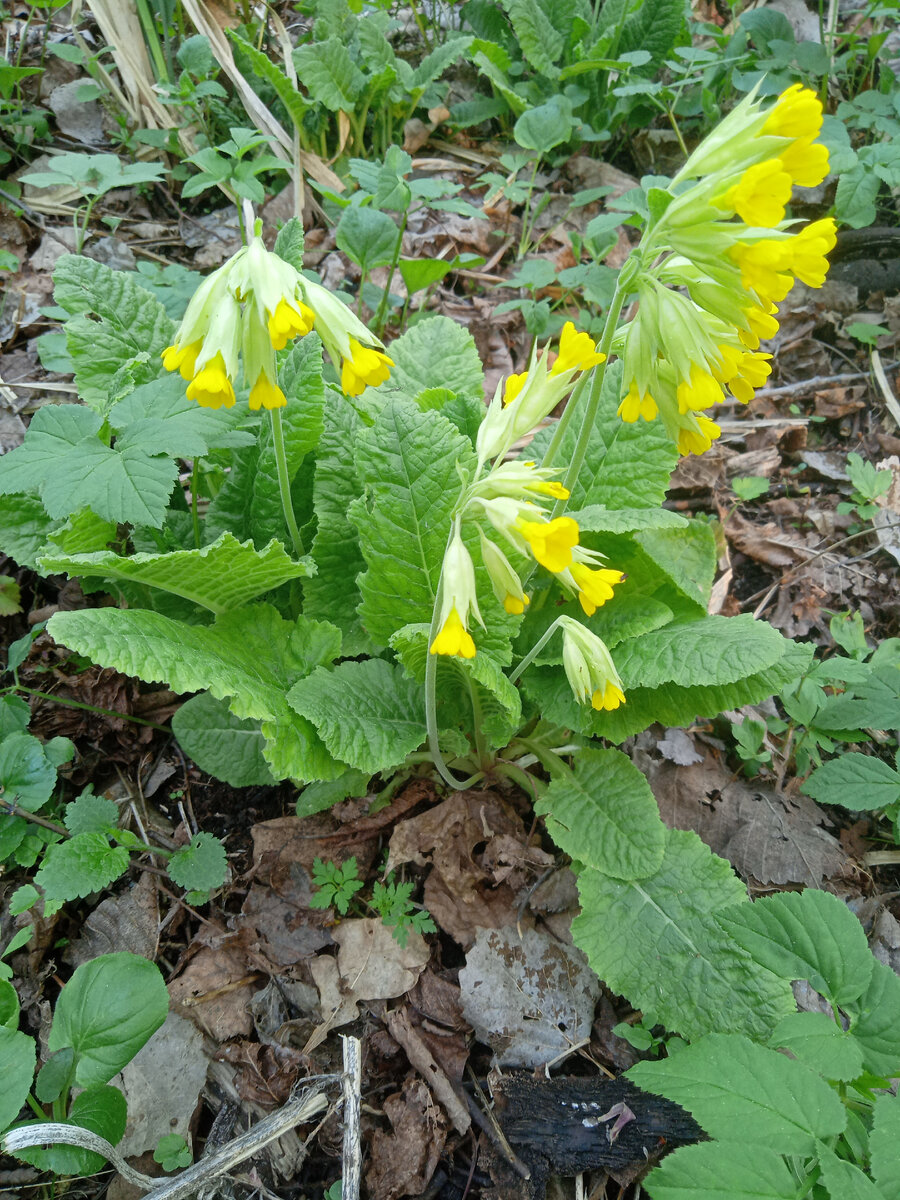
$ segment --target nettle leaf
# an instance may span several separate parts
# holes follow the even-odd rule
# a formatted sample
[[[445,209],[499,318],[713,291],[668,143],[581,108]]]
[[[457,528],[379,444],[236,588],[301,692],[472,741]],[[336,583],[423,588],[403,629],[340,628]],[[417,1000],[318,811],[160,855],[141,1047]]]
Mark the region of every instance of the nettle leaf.
[[[289,480],[293,481],[305,458],[317,445],[322,434],[325,393],[322,377],[322,345],[318,335],[310,334],[296,342],[280,364],[279,381],[288,402],[282,413],[282,425]],[[253,489],[250,504],[250,529],[255,543],[260,546],[274,537],[287,543],[288,537],[280,496],[271,420],[265,417],[259,430],[259,453],[253,477]]]
[[[218,838],[209,833],[200,832],[193,835],[190,844],[177,850],[170,858],[167,865],[168,872],[173,881],[185,890],[206,891],[223,886],[227,872],[227,860],[224,846]]]
[[[56,527],[56,522],[49,517],[41,501],[32,495],[0,495],[0,551],[14,560],[18,565],[36,570],[38,554],[50,534]]]
[[[357,611],[361,598],[356,578],[366,566],[355,528],[348,517],[349,507],[362,493],[362,485],[357,478],[354,463],[355,449],[361,425],[359,416],[351,406],[343,402],[327,404],[324,411],[324,428],[317,448],[313,493],[313,506],[318,524],[311,551],[317,569],[315,575],[303,584],[304,612],[314,618],[326,617],[342,630],[344,654],[352,656],[367,652],[372,643],[363,630]]]
[[[900,800],[900,773],[881,760],[862,753],[848,753],[828,761],[814,771],[801,787],[801,791],[822,803],[839,805],[852,811],[862,811],[884,809]]]
[[[369,659],[361,662],[346,662],[331,670],[320,668],[295,684],[288,694],[288,701],[294,709],[313,723],[331,753],[354,768],[374,774],[397,766],[425,740],[424,698],[421,687],[398,667],[379,659]]]
[[[298,77],[314,99],[333,112],[355,112],[355,102],[365,88],[365,77],[353,62],[343,41],[336,35],[314,44],[297,47],[292,54]]]
[[[254,433],[236,427],[247,418],[238,406],[214,410],[202,407],[187,398],[185,381],[177,374],[167,374],[163,377],[136,388],[126,397],[113,405],[108,416],[110,427],[117,432],[116,449],[136,445],[153,454],[165,453],[178,458],[191,458],[207,454],[213,449],[242,447],[255,443]]]
[[[129,1062],[165,1020],[168,1010],[168,994],[160,970],[151,962],[132,953],[120,952],[98,957],[77,967],[57,1000],[47,1047],[52,1052],[71,1046],[76,1054],[76,1082],[85,1087],[106,1083]]]
[[[125,580],[170,592],[218,614],[234,609],[289,580],[308,576],[314,566],[309,558],[297,561],[290,558],[281,543],[273,540],[262,550],[256,550],[250,541],[241,543],[226,531],[213,543],[199,549],[172,551],[161,554],[138,553],[126,558],[109,551],[83,555],[65,556],[49,555],[41,560],[47,573],[65,572],[72,576]]]
[[[896,1150],[900,1142],[900,1101],[895,1095],[881,1094],[875,1100],[869,1143],[872,1176],[887,1200],[898,1200],[900,1196],[900,1157]]]
[[[0,1129],[5,1129],[16,1120],[30,1090],[36,1063],[36,1051],[34,1039],[17,1030],[10,1029],[0,1025],[0,1077],[3,1081],[3,1086],[0,1090]]]
[[[769,1040],[771,1048],[787,1049],[802,1062],[829,1080],[851,1081],[859,1077],[863,1069],[863,1056],[860,1044],[824,1013],[812,1012],[798,1012],[784,1017],[775,1028]]]
[[[846,1111],[838,1096],[821,1077],[801,1064],[736,1034],[722,1034],[706,1036],[663,1062],[641,1062],[627,1072],[627,1077],[639,1086],[684,1106],[712,1138],[755,1144],[782,1154],[814,1154],[817,1139],[840,1135],[846,1124]]]
[[[644,775],[620,751],[585,748],[577,755],[572,773],[552,779],[548,789],[535,805],[535,812],[546,817],[547,831],[557,845],[573,858],[620,880],[636,880],[655,873],[661,865],[665,851],[666,833],[652,792]]]
[[[226,702],[205,692],[186,701],[172,717],[172,728],[182,749],[201,769],[234,787],[271,785],[275,782],[264,756],[265,743],[258,720],[238,718],[231,713]]]
[[[681,687],[710,686],[731,683],[772,666],[785,651],[785,639],[766,622],[756,620],[747,613],[735,617],[707,616],[695,621],[677,622],[624,643],[617,649],[616,664],[626,688],[647,687],[655,688],[662,684],[673,683]]]
[[[433,387],[438,376],[442,387],[461,396],[472,396],[482,399],[484,383],[483,369],[474,339],[465,328],[449,318],[439,315],[419,322],[391,344],[390,355],[395,364],[388,387],[400,389],[410,396],[416,396],[422,391]],[[439,363],[439,372],[435,373],[435,365]]]
[[[873,959],[872,973],[866,989],[858,999],[847,1005],[847,1010],[851,1017],[850,1029],[854,1037],[862,1046],[866,1068],[879,1076],[890,1077],[900,1074],[900,979],[891,968]]]
[[[670,1155],[642,1181],[642,1187],[653,1200],[795,1200],[797,1188],[796,1178],[781,1155],[765,1147],[740,1141],[705,1142],[680,1148]]]
[[[69,901],[102,890],[126,871],[129,863],[129,851],[121,846],[110,846],[106,833],[91,832],[76,834],[68,840],[48,846],[40,867],[35,876],[35,881],[49,900]]]
[[[84,508],[90,508],[103,519],[159,527],[163,522],[168,501],[177,473],[177,463],[167,456],[152,455],[137,445],[124,448],[121,452],[106,445],[98,436],[102,421],[98,414],[77,405],[46,405],[36,412],[22,445],[0,458],[0,493],[40,491],[44,507],[51,517],[64,518]]]
[[[266,743],[264,754],[274,778],[325,779],[337,777],[347,765],[333,762],[311,723],[292,710],[284,697],[294,682],[324,660],[310,661],[309,649],[313,635],[325,630],[339,647],[340,633],[334,627],[302,617],[295,622],[285,621],[271,605],[255,604],[221,615],[212,626],[189,626],[156,613],[138,610],[88,610],[54,614],[47,627],[58,642],[103,664],[150,682],[165,682],[176,692],[210,691],[217,699],[228,700],[231,713],[240,718],[259,720]]]
[[[368,568],[359,580],[362,597],[360,615],[367,632],[380,644],[388,645],[392,634],[404,625],[430,621],[453,509],[459,496],[460,484],[457,464],[474,471],[474,456],[470,443],[437,412],[421,412],[412,402],[396,398],[387,402],[372,427],[361,432],[357,445],[357,469],[367,489],[365,497],[353,503],[349,516],[358,529],[361,549]]]
[[[622,384],[622,364],[618,361],[611,364],[605,374],[598,416],[592,431],[584,464],[572,492],[569,507],[573,510],[596,504],[614,510],[626,508],[659,509],[665,497],[670,476],[678,461],[677,452],[660,421],[625,423],[617,414]],[[580,423],[575,419],[566,431],[557,461],[565,463],[572,457]],[[537,434],[532,443],[534,458],[540,462],[554,432],[551,425]]]
[[[109,389],[114,377],[121,368],[138,360],[149,363],[157,375],[162,372],[161,353],[172,340],[175,327],[162,305],[148,292],[137,284],[131,272],[115,271],[93,259],[68,254],[61,257],[54,272],[54,297],[57,303],[74,315],[65,325],[67,347],[75,365],[75,378],[80,397],[101,414],[107,408]],[[94,314],[99,320],[93,319],[87,314]]]
[[[102,796],[95,795],[90,786],[74,801],[65,806],[64,823],[70,834],[95,833],[104,833],[111,827],[115,827],[118,819],[118,808],[114,801]]]
[[[721,1029],[766,1038],[780,1017],[796,1009],[790,986],[756,963],[716,923],[713,915],[725,906],[746,901],[746,890],[726,861],[714,855],[694,833],[668,829],[663,862],[654,875],[625,883],[591,867],[578,875],[582,912],[572,922],[573,941],[586,953],[595,972],[614,991],[642,1010],[646,1027],[660,1023],[690,1039]]]
[[[789,981],[803,979],[828,999],[841,1006],[858,999],[869,983],[875,961],[860,922],[840,899],[824,891],[808,889],[802,893],[784,892],[718,913],[717,919],[725,931],[759,963],[780,977]]]

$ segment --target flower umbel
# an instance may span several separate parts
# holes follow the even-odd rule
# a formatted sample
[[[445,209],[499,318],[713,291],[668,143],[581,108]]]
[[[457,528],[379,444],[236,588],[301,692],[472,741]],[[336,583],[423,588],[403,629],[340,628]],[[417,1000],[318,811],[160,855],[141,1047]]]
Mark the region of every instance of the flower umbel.
[[[558,619],[563,632],[563,665],[568,681],[578,703],[590,703],[595,710],[614,710],[625,702],[623,686],[605,643],[579,622],[571,618],[563,616]]]

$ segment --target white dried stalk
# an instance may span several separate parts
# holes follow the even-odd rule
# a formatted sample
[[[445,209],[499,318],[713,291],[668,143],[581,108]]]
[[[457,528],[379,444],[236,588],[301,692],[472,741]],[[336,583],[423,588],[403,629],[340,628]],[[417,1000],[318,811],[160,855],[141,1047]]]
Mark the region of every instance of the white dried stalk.
[[[361,1165],[361,1128],[360,1124],[361,1102],[361,1046],[358,1038],[342,1035],[344,1072],[342,1081],[343,1103],[342,1185],[341,1190],[341,1200],[358,1200],[360,1189]]]

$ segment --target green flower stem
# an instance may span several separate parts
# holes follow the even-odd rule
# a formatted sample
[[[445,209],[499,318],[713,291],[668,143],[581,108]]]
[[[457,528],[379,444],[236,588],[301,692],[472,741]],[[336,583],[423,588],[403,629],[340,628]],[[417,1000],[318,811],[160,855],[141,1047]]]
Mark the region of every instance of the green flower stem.
[[[560,625],[560,621],[558,617],[548,628],[531,649],[520,661],[510,674],[508,678],[510,683],[514,683],[532,662],[549,641]]]
[[[561,415],[557,421],[554,432],[541,464],[542,469],[553,466],[559,454],[568,427],[579,405],[581,396],[587,385],[590,375],[585,373],[577,382]]]
[[[199,477],[198,460],[195,458],[193,462],[191,478],[191,508],[193,535],[195,549],[199,549],[201,545],[201,538],[198,507],[198,499]]]
[[[48,1119],[46,1114],[33,1095],[29,1092],[26,1098],[27,1104],[43,1123]]]
[[[270,409],[272,431],[280,494],[285,521],[291,538],[296,556],[300,559],[305,552],[301,535],[298,527],[293,509],[282,421],[280,408]]]
[[[119,711],[93,706],[61,697],[36,689],[17,684],[3,690],[0,695],[20,693],[35,696],[49,702],[94,713],[105,716],[114,717],[170,734],[171,730],[166,726]]]

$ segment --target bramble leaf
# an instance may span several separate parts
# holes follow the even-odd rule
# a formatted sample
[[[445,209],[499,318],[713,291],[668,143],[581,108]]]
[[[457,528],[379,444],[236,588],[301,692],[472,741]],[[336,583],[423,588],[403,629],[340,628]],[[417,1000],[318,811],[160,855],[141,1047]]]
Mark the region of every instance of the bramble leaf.
[[[797,1012],[784,1017],[778,1024],[769,1039],[769,1045],[774,1048],[787,1049],[802,1062],[829,1080],[851,1081],[859,1077],[863,1069],[863,1057],[860,1045],[851,1034],[845,1032],[827,1014],[816,1012]]]

